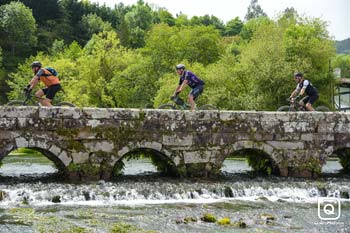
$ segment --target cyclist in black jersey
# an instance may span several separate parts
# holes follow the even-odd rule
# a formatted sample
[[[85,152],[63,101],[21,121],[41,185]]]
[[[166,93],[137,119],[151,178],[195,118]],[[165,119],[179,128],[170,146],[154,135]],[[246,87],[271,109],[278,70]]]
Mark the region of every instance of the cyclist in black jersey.
[[[307,96],[300,100],[299,104],[303,106],[305,105],[305,106],[308,111],[315,111],[312,105],[319,97],[317,89],[313,86],[309,80],[304,79],[303,74],[299,72],[298,72],[294,74],[294,79],[297,84],[297,85],[296,89],[292,92],[289,98],[293,98],[293,97],[298,95],[300,97],[304,95],[306,93]]]

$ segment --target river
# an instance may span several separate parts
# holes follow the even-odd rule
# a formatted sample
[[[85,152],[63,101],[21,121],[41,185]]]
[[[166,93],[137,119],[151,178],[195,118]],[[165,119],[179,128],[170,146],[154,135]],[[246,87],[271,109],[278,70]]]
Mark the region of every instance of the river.
[[[124,176],[113,182],[98,181],[86,184],[77,184],[60,181],[55,174],[57,170],[52,163],[42,156],[29,154],[25,155],[13,153],[2,160],[0,190],[0,232],[132,232],[263,232],[350,232],[350,176],[336,173],[341,168],[339,162],[335,160],[330,161],[323,167],[324,177],[316,179],[286,178],[272,176],[268,177],[258,177],[251,175],[250,168],[244,159],[225,159],[222,177],[215,179],[179,179],[160,177],[148,159],[131,160],[126,162]],[[223,223],[223,218],[229,218],[231,225],[222,225],[201,220],[206,214],[210,214]],[[339,206],[341,206],[339,220],[321,220],[328,217],[337,217]],[[331,202],[324,197],[334,198],[335,203]],[[318,211],[318,200],[320,204],[320,215]],[[329,206],[333,212],[326,212]],[[326,208],[322,208],[327,204],[331,204]]]

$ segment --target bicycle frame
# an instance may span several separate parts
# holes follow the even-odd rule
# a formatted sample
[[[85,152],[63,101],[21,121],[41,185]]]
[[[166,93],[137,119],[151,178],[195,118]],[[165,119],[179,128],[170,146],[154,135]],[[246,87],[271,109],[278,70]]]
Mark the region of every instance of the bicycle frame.
[[[295,98],[291,98],[290,101],[290,111],[307,111],[304,105],[300,105],[298,100]]]
[[[170,99],[175,103],[175,105],[183,110],[191,109],[189,108],[192,107],[181,98],[178,96],[176,96],[173,98]]]

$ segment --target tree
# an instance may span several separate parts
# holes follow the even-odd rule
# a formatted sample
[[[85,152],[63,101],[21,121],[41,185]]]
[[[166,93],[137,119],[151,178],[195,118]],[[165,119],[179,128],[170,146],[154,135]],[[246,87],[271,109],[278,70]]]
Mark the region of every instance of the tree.
[[[93,34],[96,34],[103,31],[108,31],[113,30],[112,26],[110,23],[106,22],[103,21],[100,17],[95,14],[90,14],[82,16],[82,17],[80,25],[81,25],[81,30],[86,33],[82,33],[86,39],[87,42],[90,38],[91,38]]]
[[[238,35],[241,31],[243,27],[243,22],[238,18],[240,17],[237,17],[227,22],[225,26],[225,30],[223,34],[225,36],[233,36]]]
[[[144,46],[145,42],[144,43],[144,38],[146,31],[150,29],[153,20],[153,16],[151,8],[141,0],[137,1],[137,5],[132,8],[132,10],[125,15],[125,20],[126,24],[128,27],[130,36],[129,37],[129,46],[133,48],[139,48]]]
[[[342,55],[337,55],[337,57],[333,60],[332,65],[333,68],[340,68],[341,70],[341,77],[344,78],[350,78],[350,55],[340,54]]]
[[[161,72],[166,72],[173,71],[174,65],[180,61],[186,60],[191,63],[197,62],[206,65],[214,62],[218,60],[223,50],[220,43],[220,36],[217,30],[210,26],[209,27],[205,26],[177,27],[170,27],[161,23],[160,25],[154,25],[147,36],[146,45],[144,49],[145,53],[151,57],[154,65],[154,69],[158,70]]]
[[[2,47],[6,61],[4,64],[6,68],[11,69],[16,66],[18,61],[27,56],[32,52],[32,48],[36,46],[37,38],[35,34],[36,30],[35,20],[30,9],[23,4],[19,2],[12,2],[5,5],[0,6],[0,47]]]
[[[258,0],[251,0],[250,5],[248,7],[247,14],[246,12],[245,20],[247,21],[254,18],[264,17],[268,16],[267,15],[262,9],[260,5],[258,4]]]

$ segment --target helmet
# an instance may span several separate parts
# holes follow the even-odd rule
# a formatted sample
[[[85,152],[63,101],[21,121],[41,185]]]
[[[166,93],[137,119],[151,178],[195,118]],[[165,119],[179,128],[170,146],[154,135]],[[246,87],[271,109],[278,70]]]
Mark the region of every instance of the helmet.
[[[185,65],[183,64],[179,64],[177,65],[176,66],[176,70],[183,69],[185,69]]]
[[[37,61],[34,61],[31,65],[32,69],[34,67],[42,67],[42,66],[41,62]]]
[[[299,77],[303,78],[303,74],[300,72],[296,72],[295,74],[294,72],[294,77]]]

